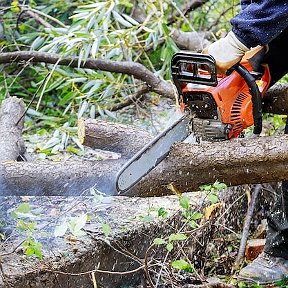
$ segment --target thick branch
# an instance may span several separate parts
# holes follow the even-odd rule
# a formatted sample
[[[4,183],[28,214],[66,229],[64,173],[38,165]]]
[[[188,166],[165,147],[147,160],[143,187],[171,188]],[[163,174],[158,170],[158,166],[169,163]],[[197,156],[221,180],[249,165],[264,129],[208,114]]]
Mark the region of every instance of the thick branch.
[[[283,115],[287,115],[288,113],[288,85],[286,84],[276,84],[268,90],[263,100],[264,100],[263,111],[265,112]]]
[[[174,30],[171,35],[172,38],[180,49],[183,49],[193,51],[198,51],[198,52],[202,51],[205,47],[209,45],[210,43],[206,38],[205,40],[206,34],[207,33],[189,32],[183,32],[180,30]]]
[[[130,158],[147,143],[152,139],[152,136],[147,132],[138,128],[128,125],[121,124],[115,123],[110,123],[105,121],[93,119],[78,119],[78,133],[79,139],[82,144],[95,149],[109,150],[110,151],[121,153],[123,158]]]
[[[17,52],[9,52],[0,54],[0,64],[16,62],[22,61],[39,62],[44,62],[44,63],[64,65],[76,68],[85,68],[97,70],[113,72],[126,74],[131,75],[140,80],[146,83],[151,89],[157,93],[166,97],[174,99],[174,91],[171,85],[166,81],[162,80],[157,77],[149,70],[141,64],[127,61],[119,62],[121,61],[115,61],[100,59],[96,59],[88,58],[85,62],[81,62],[79,67],[78,62],[78,57],[62,57],[58,55],[44,52],[19,51]]]
[[[172,193],[166,186],[172,183],[179,191],[194,191],[198,189],[200,185],[214,182],[217,180],[225,183],[230,186],[235,185],[272,182],[284,180],[288,180],[288,135],[278,137],[262,137],[250,139],[240,139],[233,141],[210,143],[198,145],[183,143],[176,144],[166,159],[145,177],[141,181],[134,189],[126,194],[130,195],[153,196],[158,196]]]

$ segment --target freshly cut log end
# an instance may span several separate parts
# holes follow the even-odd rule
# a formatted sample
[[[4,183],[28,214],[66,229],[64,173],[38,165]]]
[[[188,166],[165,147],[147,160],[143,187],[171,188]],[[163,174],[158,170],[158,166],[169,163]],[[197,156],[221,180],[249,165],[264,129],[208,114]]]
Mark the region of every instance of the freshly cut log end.
[[[266,239],[253,239],[248,241],[245,252],[245,256],[247,260],[252,261],[257,258],[260,253],[264,250],[264,246],[265,246]]]
[[[78,137],[81,144],[84,144],[85,140],[85,123],[83,118],[79,118],[81,119],[78,119]]]

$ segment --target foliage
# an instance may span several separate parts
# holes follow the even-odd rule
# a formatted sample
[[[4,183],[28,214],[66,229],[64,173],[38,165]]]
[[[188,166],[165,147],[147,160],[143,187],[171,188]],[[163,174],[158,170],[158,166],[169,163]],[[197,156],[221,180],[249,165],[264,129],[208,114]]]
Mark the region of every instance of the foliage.
[[[50,29],[37,24],[34,18],[23,17],[16,19],[23,8],[17,1],[13,1],[10,8],[6,7],[3,17],[5,26],[6,38],[0,45],[4,51],[27,50],[46,51],[63,55],[76,55],[84,62],[88,57],[106,59],[118,61],[132,61],[142,63],[157,75],[170,78],[169,72],[170,58],[177,48],[170,36],[174,23],[167,27],[167,22],[182,23],[182,31],[201,30],[207,28],[218,14],[219,6],[212,1],[198,10],[188,15],[189,21],[181,16],[174,19],[172,15],[179,11],[186,2],[182,1],[138,1],[136,13],[133,2],[120,0],[112,0],[100,2],[87,1],[83,0],[60,2],[54,1],[29,1],[29,8],[39,11],[41,17],[55,27]],[[73,69],[65,68],[54,65],[32,65],[27,62],[23,68],[12,65],[4,66],[0,81],[6,84],[0,89],[0,100],[8,94],[24,97],[28,102],[36,93],[38,97],[34,107],[48,115],[66,118],[60,125],[68,121],[73,124],[77,116],[88,115],[93,118],[97,113],[105,117],[115,118],[115,114],[109,111],[110,107],[115,103],[124,101],[137,90],[139,83],[131,76],[115,74],[101,71],[94,71],[87,69]],[[223,7],[230,7],[224,0]],[[49,18],[42,16],[46,14]]]
[[[201,185],[200,188],[201,191],[205,191],[208,192],[208,200],[213,204],[217,203],[218,201],[217,191],[219,191],[227,188],[227,185],[224,183],[222,183],[217,180],[215,183],[207,185]]]
[[[35,221],[23,220],[30,216],[33,216],[29,203],[24,202],[20,204],[19,203],[18,207],[11,212],[11,217],[17,221],[16,224],[16,229],[24,234],[26,238],[25,239],[22,245],[23,246],[24,254],[27,256],[34,256],[40,259],[40,260],[43,258],[42,253],[42,244],[34,237],[36,236],[34,232],[35,232],[36,225]],[[24,219],[21,218],[24,217]]]
[[[172,29],[179,28],[183,31],[202,31],[211,30],[214,39],[223,35],[231,28],[229,20],[240,7],[233,1],[208,1],[207,4],[183,17],[183,15],[174,16],[188,1],[150,0],[137,1],[137,10],[133,6],[136,2],[123,0],[93,1],[88,0],[66,1],[30,1],[28,5],[54,27],[46,28],[30,17],[18,18],[23,7],[16,1],[8,2],[2,17],[5,25],[5,39],[0,40],[0,51],[15,51],[20,50],[45,51],[65,56],[78,56],[80,60],[85,62],[89,58],[98,58],[116,61],[130,61],[142,63],[156,75],[165,79],[170,79],[169,65],[172,54],[178,50],[171,36]],[[26,129],[33,134],[36,130],[40,137],[53,130],[52,136],[42,145],[37,146],[37,151],[45,157],[67,149],[80,155],[83,149],[75,136],[75,127],[77,119],[83,116],[94,118],[98,115],[120,121],[111,109],[115,104],[124,102],[139,89],[140,84],[134,77],[107,72],[40,64],[34,65],[28,62],[21,66],[17,63],[0,66],[0,102],[8,95],[15,95],[24,99],[27,104],[35,97],[27,114]],[[34,233],[35,222],[22,219],[23,215],[29,215],[32,211],[28,203],[22,203],[11,214],[17,222],[17,229],[26,235],[23,248],[26,255],[42,258],[42,244],[36,240]],[[193,208],[186,194],[178,197],[181,211],[181,222],[186,229],[194,231],[201,225],[203,218],[201,210]],[[60,238],[69,232],[76,237],[85,236],[84,228],[89,220],[89,215],[83,214],[67,220],[55,228],[54,235]],[[189,236],[183,229],[167,236],[154,239],[154,245],[164,247],[168,253],[174,252],[176,246],[186,242]],[[218,203],[217,191],[226,188],[225,184],[216,181],[213,185],[202,185],[201,190],[206,191],[211,204]],[[185,257],[177,257],[170,262],[172,268],[188,272],[195,271]],[[157,216],[165,219],[169,213],[161,207],[141,217],[142,222],[150,222]],[[99,219],[104,237],[109,237],[112,232],[110,225]],[[283,118],[277,116],[271,120],[276,130],[283,125]],[[281,80],[287,83],[287,77]],[[225,11],[223,16],[218,18]]]
[[[185,271],[186,272],[191,272],[189,273],[193,272],[193,269],[191,264],[186,261],[182,259],[178,260],[174,260],[171,264],[172,267],[176,269]]]

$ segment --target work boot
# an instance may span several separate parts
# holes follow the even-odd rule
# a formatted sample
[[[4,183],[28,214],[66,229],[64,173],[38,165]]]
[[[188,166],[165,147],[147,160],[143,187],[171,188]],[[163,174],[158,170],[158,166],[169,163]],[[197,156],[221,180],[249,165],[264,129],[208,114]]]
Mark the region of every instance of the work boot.
[[[261,285],[270,284],[275,283],[282,280],[288,276],[288,260],[280,257],[274,257],[264,252],[262,252],[254,261],[241,270],[238,276],[238,282],[244,282],[248,284],[253,284],[257,283]]]

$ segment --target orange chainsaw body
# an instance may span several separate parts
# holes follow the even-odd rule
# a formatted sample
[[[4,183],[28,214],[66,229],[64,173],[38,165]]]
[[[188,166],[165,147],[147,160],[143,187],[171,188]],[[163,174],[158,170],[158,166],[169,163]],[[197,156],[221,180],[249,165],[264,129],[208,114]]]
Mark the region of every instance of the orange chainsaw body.
[[[244,129],[254,125],[253,115],[252,98],[249,87],[241,75],[234,71],[228,76],[224,77],[220,75],[217,75],[218,85],[215,87],[184,82],[181,82],[181,93],[179,96],[180,107],[183,112],[186,108],[192,110],[198,109],[199,118],[214,119],[219,118],[223,124],[229,124],[229,130],[226,134],[228,139],[238,137]],[[263,98],[268,88],[270,81],[270,73],[267,65],[263,65],[261,75],[257,78],[256,83]],[[205,107],[201,108],[197,107],[197,101],[191,101],[191,99],[195,100],[195,96],[207,94],[206,100],[209,96],[215,100],[214,106],[216,106],[207,113],[201,113],[201,109],[205,111]],[[254,72],[252,67],[248,60],[244,57],[240,64],[248,70],[251,74]],[[198,73],[204,75],[210,72],[199,69]],[[214,105],[211,103],[206,103],[206,105]],[[216,116],[215,111],[219,111],[218,112]]]

